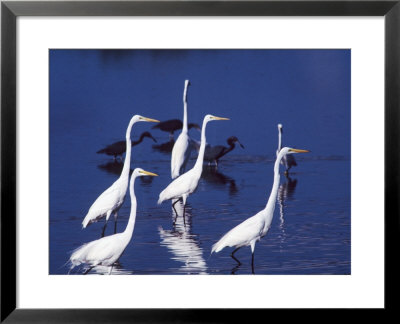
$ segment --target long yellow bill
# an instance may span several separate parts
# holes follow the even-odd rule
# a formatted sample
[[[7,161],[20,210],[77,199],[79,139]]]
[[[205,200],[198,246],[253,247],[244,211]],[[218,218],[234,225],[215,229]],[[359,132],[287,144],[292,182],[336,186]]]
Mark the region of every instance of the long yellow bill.
[[[143,170],[138,172],[141,172],[139,173],[145,174],[151,176],[159,176],[157,174]]]
[[[145,117],[143,117],[144,120],[150,122],[154,122],[158,123],[161,121],[158,120]]]
[[[306,153],[311,152],[309,150],[297,149],[292,148],[292,149],[289,150],[297,153]]]
[[[218,120],[231,120],[229,118],[219,117],[213,116],[213,119]]]

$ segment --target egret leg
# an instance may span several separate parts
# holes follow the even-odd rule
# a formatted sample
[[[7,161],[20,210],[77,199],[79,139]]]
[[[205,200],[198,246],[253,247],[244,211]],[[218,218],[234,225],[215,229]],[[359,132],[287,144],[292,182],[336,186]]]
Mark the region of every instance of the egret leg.
[[[111,275],[113,267],[113,265],[111,265],[108,275]]]
[[[86,270],[83,274],[84,275],[88,274],[94,267],[95,266],[90,266],[92,267],[88,267],[90,268]]]
[[[107,225],[107,221],[106,221],[103,227],[102,234],[101,233],[101,238],[104,237],[105,233],[105,230]]]
[[[175,214],[176,216],[173,224],[175,225],[178,214],[175,208],[175,204],[180,200],[178,199],[172,204],[173,210],[174,208]]]
[[[255,274],[254,269],[254,251],[252,254],[252,274]]]
[[[233,255],[241,248],[240,247],[236,248],[231,254],[231,256],[240,266],[241,264],[241,262]]]
[[[183,213],[184,226],[186,226],[185,216],[185,212],[186,204],[187,195],[183,195],[182,197],[183,203],[184,208]]]

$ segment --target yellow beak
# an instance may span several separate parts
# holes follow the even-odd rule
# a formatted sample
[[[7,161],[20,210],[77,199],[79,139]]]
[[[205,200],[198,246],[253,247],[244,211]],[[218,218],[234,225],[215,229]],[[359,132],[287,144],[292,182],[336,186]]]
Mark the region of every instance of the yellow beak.
[[[219,120],[231,120],[229,118],[219,117],[213,116],[212,119]]]
[[[150,172],[146,171],[142,170],[144,171],[139,171],[140,173],[145,174],[151,176],[159,176],[157,174]]]
[[[158,120],[145,117],[143,117],[144,120],[148,122],[154,122],[158,123],[161,121]]]
[[[297,153],[306,153],[311,152],[309,150],[297,149],[292,149],[294,148],[291,149],[289,150]]]

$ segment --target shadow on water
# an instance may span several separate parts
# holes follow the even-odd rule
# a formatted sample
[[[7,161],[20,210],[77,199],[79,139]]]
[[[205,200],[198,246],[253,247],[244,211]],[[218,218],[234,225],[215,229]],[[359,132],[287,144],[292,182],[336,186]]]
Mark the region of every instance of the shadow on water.
[[[181,263],[179,271],[188,274],[207,274],[207,266],[203,256],[203,252],[199,245],[197,235],[191,232],[191,223],[192,216],[190,210],[187,205],[185,214],[186,222],[186,226],[182,217],[183,211],[183,206],[181,202],[177,202],[175,208],[178,213],[178,218],[175,214],[175,211],[171,207],[172,215],[172,220],[175,224],[172,230],[165,230],[161,227],[158,228],[161,241],[161,246],[165,246],[173,255],[171,259]]]
[[[106,162],[108,163],[98,165],[97,167],[101,170],[111,174],[117,175],[120,176],[123,168],[123,162],[116,160],[112,160],[114,161]],[[130,174],[132,171],[133,170],[130,170]]]
[[[204,166],[203,169],[202,175],[201,177],[208,183],[214,186],[219,188],[228,186],[229,190],[229,194],[232,196],[236,195],[238,193],[238,189],[236,185],[236,183],[234,179],[228,176],[227,176],[220,172],[218,170],[215,166]]]
[[[173,138],[170,139],[170,140],[164,143],[159,144],[155,145],[157,144],[152,145],[153,150],[165,154],[169,154],[171,153],[175,142]]]

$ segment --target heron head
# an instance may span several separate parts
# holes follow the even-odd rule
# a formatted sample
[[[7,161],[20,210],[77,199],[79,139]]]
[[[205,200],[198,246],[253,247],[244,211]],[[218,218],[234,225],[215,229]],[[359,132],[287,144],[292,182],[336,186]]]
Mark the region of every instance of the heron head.
[[[207,122],[209,121],[218,120],[229,120],[229,118],[219,117],[212,115],[209,114],[204,117],[204,121],[208,121]]]
[[[135,168],[133,172],[132,176],[135,175],[136,177],[143,176],[158,176],[157,174],[150,172],[144,170],[140,168]]]
[[[136,121],[149,122],[154,122],[159,123],[160,121],[158,120],[145,117],[144,117],[140,115],[136,115],[132,118],[136,118]]]
[[[309,150],[299,149],[292,148],[288,147],[285,147],[281,149],[280,153],[285,154],[283,155],[289,154],[302,153],[306,153],[310,152]]]
[[[157,143],[156,139],[152,136],[150,132],[146,131],[142,133],[141,137],[146,137],[150,138],[156,143]]]
[[[244,145],[241,144],[236,136],[232,136],[228,138],[227,141],[228,145],[235,144],[233,143],[238,143],[242,149],[244,149]]]
[[[201,131],[201,129],[199,125],[195,123],[189,123],[188,125],[188,129],[194,128],[199,131]]]

